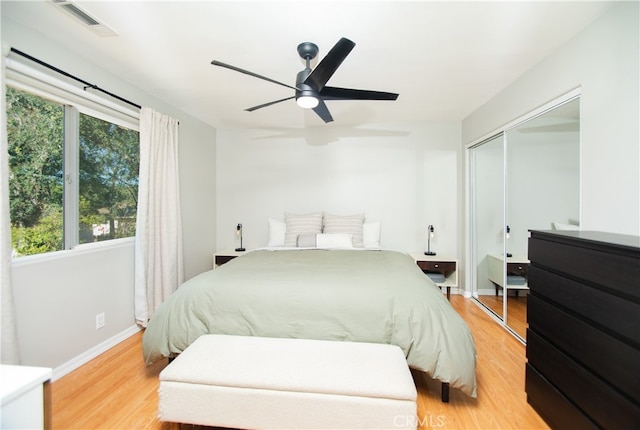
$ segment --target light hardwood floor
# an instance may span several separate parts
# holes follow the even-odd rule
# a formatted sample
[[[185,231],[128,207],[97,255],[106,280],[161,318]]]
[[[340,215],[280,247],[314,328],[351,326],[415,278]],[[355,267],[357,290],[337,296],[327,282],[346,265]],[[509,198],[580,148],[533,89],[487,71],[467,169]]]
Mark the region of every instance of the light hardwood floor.
[[[470,300],[453,295],[450,302],[467,322],[475,339],[478,356],[477,370],[478,396],[475,400],[452,388],[449,404],[440,402],[440,384],[419,372],[412,372],[418,391],[419,428],[424,429],[548,429],[547,425],[527,403],[524,388],[525,347],[503,329]],[[137,334],[52,384],[52,420],[54,429],[137,429],[176,430],[180,427],[172,423],[162,423],[156,418],[157,402],[158,374],[168,364],[164,360],[146,368],[142,360],[141,334]]]
[[[507,324],[524,339],[526,339],[526,331],[528,326],[526,318],[527,318],[527,295],[521,295],[518,297],[510,294],[507,298]],[[479,299],[482,303],[498,315],[503,315],[503,296],[482,295]]]

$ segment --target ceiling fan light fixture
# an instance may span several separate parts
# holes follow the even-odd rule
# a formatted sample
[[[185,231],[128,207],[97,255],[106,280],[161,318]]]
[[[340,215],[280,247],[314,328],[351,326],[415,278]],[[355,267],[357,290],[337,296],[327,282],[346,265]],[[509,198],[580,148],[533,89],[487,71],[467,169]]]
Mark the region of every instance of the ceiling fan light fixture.
[[[318,46],[309,42],[304,42],[298,45],[298,53],[305,61],[305,68],[296,75],[296,82],[294,86],[215,60],[211,61],[212,65],[223,67],[241,73],[295,90],[295,95],[252,107],[245,110],[250,112],[288,100],[295,98],[297,105],[302,108],[311,109],[326,123],[334,121],[326,105],[324,100],[396,100],[399,94],[377,91],[325,86],[327,82],[354,47],[355,43],[342,37],[312,71],[309,61],[317,56]],[[69,1],[67,0],[51,0],[55,1]]]
[[[297,104],[301,107],[307,109],[312,109],[318,106],[319,102],[318,98],[314,95],[300,95],[296,100]]]

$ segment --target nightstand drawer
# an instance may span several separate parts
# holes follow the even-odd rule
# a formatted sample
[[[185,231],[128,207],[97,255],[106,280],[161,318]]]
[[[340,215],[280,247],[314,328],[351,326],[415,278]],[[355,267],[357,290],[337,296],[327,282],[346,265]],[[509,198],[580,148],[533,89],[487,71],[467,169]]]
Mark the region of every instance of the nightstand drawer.
[[[236,258],[236,256],[224,255],[216,255],[215,258],[215,265],[218,266],[226,263],[235,258]]]
[[[456,270],[456,262],[448,262],[426,261],[416,261],[417,265],[419,266],[421,270],[431,272],[446,274],[450,273]]]
[[[225,250],[217,252],[213,255],[213,267],[214,269],[230,261],[235,258],[239,257],[248,253],[244,251],[230,250]]]
[[[507,263],[507,274],[510,275],[522,276],[526,277],[527,275],[528,264],[520,263]]]

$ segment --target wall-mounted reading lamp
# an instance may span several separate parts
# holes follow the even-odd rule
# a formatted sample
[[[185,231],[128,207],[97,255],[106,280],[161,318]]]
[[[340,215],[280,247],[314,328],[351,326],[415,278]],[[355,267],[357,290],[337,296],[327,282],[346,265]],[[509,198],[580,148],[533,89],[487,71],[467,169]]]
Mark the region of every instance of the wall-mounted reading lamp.
[[[241,223],[239,223],[238,222],[237,227],[236,236],[237,234],[240,238],[240,247],[235,249],[235,251],[240,251],[238,252],[245,251],[245,249],[243,246],[243,227]]]
[[[428,248],[426,252],[423,254],[428,255],[436,255],[436,253],[431,251],[430,246],[430,242],[434,235],[434,226],[432,225],[428,225],[427,233],[428,237]]]

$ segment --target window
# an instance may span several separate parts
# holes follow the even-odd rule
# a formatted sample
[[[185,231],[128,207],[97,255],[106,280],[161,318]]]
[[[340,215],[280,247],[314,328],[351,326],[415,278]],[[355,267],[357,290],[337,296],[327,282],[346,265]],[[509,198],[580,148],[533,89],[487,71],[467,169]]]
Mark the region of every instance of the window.
[[[128,237],[135,235],[138,188],[139,150],[139,138],[137,132],[85,114],[80,114],[79,123],[79,175],[79,243]]]
[[[139,132],[125,125],[114,115],[78,104],[59,102],[57,97],[46,98],[46,93],[28,91],[7,85],[6,93],[7,136],[9,149],[9,166],[10,210],[14,256],[30,255],[69,249],[81,244],[134,236],[136,221],[139,155]]]
[[[9,184],[12,243],[15,255],[27,255],[59,250],[63,250],[63,158],[64,136],[64,106],[50,102],[39,97],[7,87],[6,97],[7,135],[9,146]]]

